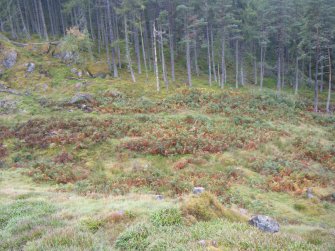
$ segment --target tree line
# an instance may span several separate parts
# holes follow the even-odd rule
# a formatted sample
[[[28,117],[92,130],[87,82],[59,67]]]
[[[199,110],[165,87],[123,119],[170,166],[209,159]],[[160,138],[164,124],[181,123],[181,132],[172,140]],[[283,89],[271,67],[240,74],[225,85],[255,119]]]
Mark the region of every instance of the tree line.
[[[291,86],[296,94],[304,83],[314,90],[314,111],[319,111],[319,93],[328,89],[326,109],[329,113],[332,87],[333,48],[335,43],[335,0],[161,0],[0,0],[0,31],[7,34],[13,39],[28,39],[36,35],[47,41],[66,35],[67,29],[74,26],[88,33],[97,53],[105,55],[113,77],[119,77],[119,70],[126,67],[131,75],[132,81],[136,82],[136,72],[148,76],[148,72],[154,71],[156,75],[157,88],[159,92],[161,78],[168,89],[169,82],[176,79],[176,62],[184,62],[187,74],[187,84],[192,87],[192,75],[208,74],[208,85],[217,84],[224,89],[229,77],[234,80],[236,88],[250,81],[262,89],[265,75],[273,74],[276,79],[276,87],[278,95],[285,86]],[[232,69],[234,76],[228,76],[228,69]]]

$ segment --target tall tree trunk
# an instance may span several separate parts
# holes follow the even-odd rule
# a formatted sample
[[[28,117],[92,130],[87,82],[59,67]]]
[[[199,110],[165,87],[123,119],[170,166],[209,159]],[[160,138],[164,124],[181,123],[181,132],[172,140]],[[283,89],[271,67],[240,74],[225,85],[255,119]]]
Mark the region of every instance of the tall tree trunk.
[[[91,4],[89,2],[88,6],[89,22],[90,30],[90,34],[93,41],[95,40],[95,35],[93,27],[92,18],[91,8]]]
[[[318,112],[319,92],[318,76],[319,70],[319,65],[320,53],[319,28],[317,28],[317,44],[316,48],[315,63],[315,75],[314,92],[314,112]]]
[[[171,2],[171,0],[169,0],[169,40],[170,56],[171,74],[172,81],[175,82],[175,60],[174,43],[175,43],[174,38],[174,28],[173,30],[174,24],[174,20],[172,12],[173,12],[173,6]]]
[[[49,15],[50,26],[51,30],[51,33],[54,37],[55,33],[55,29],[53,17],[52,13],[52,9],[50,4],[50,0],[45,1],[47,2],[47,7]]]
[[[118,68],[121,69],[122,67],[121,54],[119,42],[120,38],[119,31],[119,26],[117,20],[117,15],[114,15],[113,22],[114,28],[116,32],[116,39],[118,42],[116,44],[116,50],[118,61]]]
[[[35,29],[37,33],[38,33],[40,38],[44,37],[43,36],[40,22],[40,17],[38,7],[38,3],[37,1],[39,0],[34,0],[34,10],[36,21]]]
[[[9,18],[9,22],[11,31],[11,35],[13,39],[17,39],[17,34],[16,34],[13,22],[13,18],[11,13],[12,13],[11,9],[12,5],[11,7],[12,2],[8,2],[7,5],[7,11]]]
[[[258,69],[257,62],[257,58],[255,55],[254,62],[254,84],[257,85],[258,85]]]
[[[154,55],[154,66],[156,78],[156,89],[158,93],[160,90],[159,74],[158,70],[158,66],[157,49],[157,41],[156,37],[157,33],[155,25],[155,23],[154,22],[153,29],[153,39]]]
[[[62,33],[65,34],[65,29],[66,29],[63,15],[61,7],[62,7],[61,2],[60,4],[60,0],[58,0],[58,4],[60,8],[60,14],[62,29]]]
[[[197,43],[197,38],[195,38],[194,41],[194,55],[195,71],[197,76],[199,77],[200,74],[198,62],[198,58]]]
[[[295,80],[295,95],[299,94],[298,93],[299,85],[299,59],[297,55],[296,60],[296,65]]]
[[[141,39],[142,49],[143,59],[145,70],[146,77],[146,81],[148,81],[148,71],[147,62],[146,53],[143,34],[142,24],[142,20],[140,20],[140,33]]]
[[[142,74],[141,60],[140,49],[138,33],[138,31],[137,27],[135,27],[133,33],[134,31],[134,37],[135,51],[137,62],[138,73],[141,74]]]
[[[320,90],[321,94],[323,92],[324,82],[324,67],[323,60],[321,60],[321,77]]]
[[[245,86],[245,78],[244,65],[244,61],[243,56],[241,56],[240,67],[240,71],[241,77],[240,75],[241,79],[241,85],[244,86]]]
[[[103,34],[105,48],[106,52],[107,63],[109,68],[109,71],[113,70],[112,69],[110,57],[110,51],[109,42],[108,29],[107,18],[105,17],[104,19],[106,19],[102,22],[103,26],[103,31],[102,36]],[[106,13],[104,13],[105,15],[106,16]]]
[[[189,35],[187,31],[186,51],[186,56],[187,66],[188,82],[188,86],[191,87],[192,87],[192,78],[191,67],[191,63],[190,46]]]
[[[239,41],[240,40],[236,39],[235,44],[235,62],[236,68],[235,66],[236,70],[235,68],[236,72],[235,74],[236,88],[240,87],[239,86]]]
[[[40,15],[42,24],[43,33],[46,40],[49,41],[49,39],[46,25],[43,9],[42,5],[41,0],[38,0],[38,4],[39,10]]]
[[[217,82],[216,66],[215,61],[214,46],[214,39],[213,28],[211,25],[210,33],[211,41],[211,45],[212,61],[213,73],[215,82]]]
[[[212,75],[211,62],[212,64],[211,60],[211,56],[210,43],[209,32],[209,28],[208,23],[206,28],[207,34],[207,50],[208,66],[209,80],[209,84],[211,87],[212,83]]]
[[[261,63],[260,68],[261,66],[260,73],[260,87],[261,91],[263,89],[264,73],[264,59],[265,49],[263,45],[261,45]]]
[[[136,81],[135,75],[132,66],[132,62],[130,52],[129,44],[128,27],[128,23],[127,16],[128,15],[124,14],[124,22],[125,36],[126,52],[126,56],[128,64],[129,71],[130,71],[133,83],[137,82]]]
[[[109,37],[111,45],[111,53],[112,61],[113,71],[113,75],[116,79],[118,76],[118,70],[115,58],[115,54],[114,41],[114,35],[112,21],[111,14],[111,10],[110,1],[108,0],[106,0],[107,8],[107,17],[108,23]]]
[[[328,93],[326,106],[326,110],[329,114],[330,110],[331,93],[332,91],[332,65],[331,54],[331,50],[332,49],[328,48],[328,53],[329,69],[329,76]]]
[[[312,85],[312,66],[311,57],[309,62],[308,69],[309,73],[308,86],[311,87]]]
[[[281,92],[281,56],[280,52],[278,52],[278,56],[277,69],[277,96],[279,96]]]
[[[17,7],[19,15],[21,20],[23,31],[23,32],[28,39],[30,39],[30,35],[26,26],[24,18],[22,13],[20,1],[18,0],[17,1]]]
[[[225,35],[223,31],[222,40],[222,47],[221,45],[222,49],[221,62],[221,68],[222,66],[221,72],[222,76],[221,77],[221,88],[224,88],[226,83],[226,71],[225,54]]]
[[[163,32],[161,26],[160,28],[160,33],[159,31],[160,37],[161,53],[161,60],[162,68],[163,78],[166,88],[168,89],[169,84],[168,81],[166,70],[165,58],[164,51],[164,47]]]

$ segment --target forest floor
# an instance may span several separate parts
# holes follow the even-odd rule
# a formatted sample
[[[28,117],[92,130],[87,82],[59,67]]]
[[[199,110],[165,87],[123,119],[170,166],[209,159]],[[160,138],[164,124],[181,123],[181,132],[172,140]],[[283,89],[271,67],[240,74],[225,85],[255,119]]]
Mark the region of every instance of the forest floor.
[[[181,77],[167,89],[157,94],[153,75],[147,82],[142,75],[134,85],[125,76],[120,79],[79,77],[71,72],[71,68],[43,53],[29,48],[18,48],[19,60],[14,68],[5,72],[2,82],[24,95],[0,94],[3,105],[0,112],[0,250],[335,250],[335,116],[312,113],[312,93],[304,88],[298,96],[293,96],[287,88],[279,98],[271,89],[273,81],[269,78],[263,91],[252,85],[236,89],[229,85],[222,91],[215,85],[208,87],[206,77],[195,78],[193,90],[182,85],[185,80]],[[280,223],[280,232],[275,234],[264,233],[248,224],[247,219],[256,214],[269,215]],[[37,67],[33,73],[27,75],[25,63],[34,62]],[[193,187],[204,187],[207,192],[199,196],[192,195]],[[306,188],[312,188],[313,198],[306,198]],[[324,104],[326,94],[321,94],[321,104]],[[157,199],[157,195],[162,195],[163,199]]]

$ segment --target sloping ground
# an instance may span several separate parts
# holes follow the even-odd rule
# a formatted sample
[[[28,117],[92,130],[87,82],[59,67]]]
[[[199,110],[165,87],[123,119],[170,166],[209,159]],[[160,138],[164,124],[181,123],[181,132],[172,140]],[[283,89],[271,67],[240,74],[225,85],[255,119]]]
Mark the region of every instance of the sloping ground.
[[[335,228],[335,144],[334,116],[309,113],[311,104],[304,96],[296,97],[285,94],[280,98],[267,88],[262,94],[254,87],[220,90],[216,87],[209,89],[202,78],[195,80],[197,88],[190,90],[176,85],[158,95],[154,90],[154,78],[134,85],[126,78],[115,80],[83,77],[79,79],[72,69],[47,55],[17,47],[18,61],[15,66],[4,73],[4,84],[23,95],[0,93],[0,100],[7,101],[0,109],[0,240],[0,249],[33,250],[203,250],[204,246],[212,250],[334,250]],[[280,234],[265,234],[247,224],[244,219],[255,214],[266,214],[278,220],[281,226]],[[198,201],[190,195],[195,186],[204,187],[209,193],[210,202],[205,199]],[[38,65],[33,73],[26,75],[26,65],[28,58]],[[312,188],[313,198],[306,198],[306,188]],[[164,200],[155,200],[158,194],[163,195]],[[39,65],[48,72],[37,70]]]

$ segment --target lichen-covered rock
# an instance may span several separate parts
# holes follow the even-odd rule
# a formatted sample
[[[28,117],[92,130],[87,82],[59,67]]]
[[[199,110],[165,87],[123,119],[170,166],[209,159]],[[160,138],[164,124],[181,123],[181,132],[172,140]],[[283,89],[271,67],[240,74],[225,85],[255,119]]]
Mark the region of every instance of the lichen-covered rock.
[[[72,105],[77,104],[90,103],[94,103],[95,101],[92,95],[91,94],[79,93],[77,94],[73,97],[72,98],[69,103],[70,104]]]
[[[2,63],[5,68],[8,69],[12,68],[16,63],[17,59],[17,55],[18,56],[16,51],[12,50],[8,51],[6,51],[2,54],[4,54],[4,59]]]
[[[4,100],[0,100],[0,114],[11,114],[16,112],[17,110],[17,102],[13,100],[9,100],[5,99]]]
[[[274,220],[268,216],[261,215],[257,215],[257,216],[252,217],[249,222],[252,226],[254,226],[263,231],[266,232],[274,233],[279,232],[280,228],[279,223]]]

